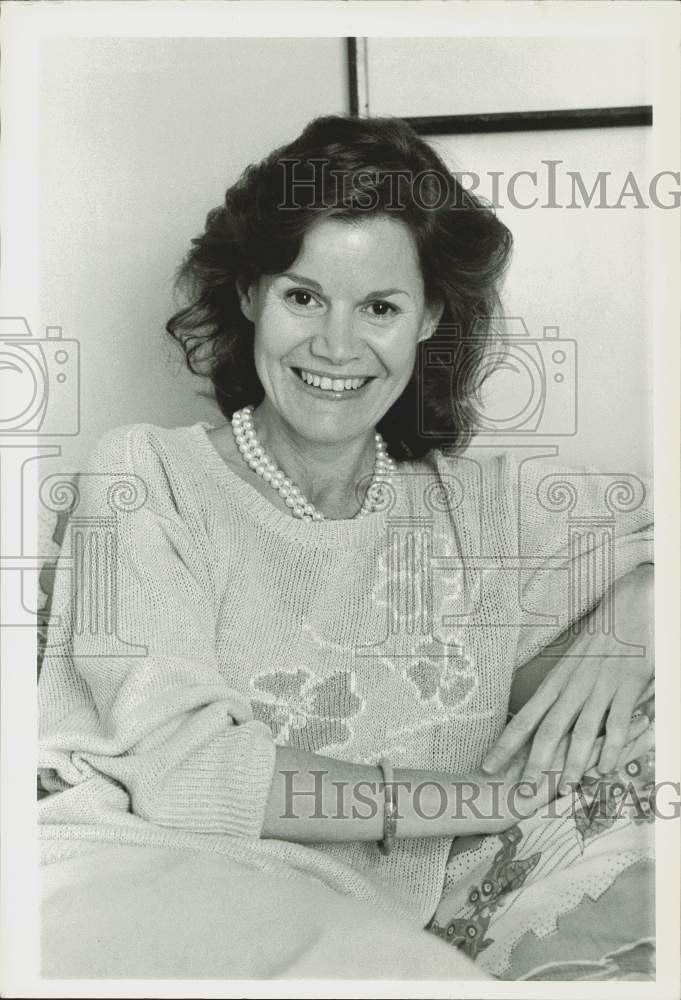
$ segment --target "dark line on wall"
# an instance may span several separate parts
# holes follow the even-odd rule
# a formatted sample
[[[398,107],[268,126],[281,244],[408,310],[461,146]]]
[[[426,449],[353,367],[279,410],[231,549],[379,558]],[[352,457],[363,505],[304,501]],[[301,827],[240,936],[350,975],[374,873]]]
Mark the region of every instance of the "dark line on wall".
[[[572,129],[615,127],[648,126],[653,123],[653,109],[651,105],[582,109],[512,112],[482,114],[403,117],[420,135],[443,135]]]
[[[349,90],[349,112],[352,117],[358,117],[359,112],[358,78],[357,67],[357,46],[355,37],[347,37],[346,42],[347,61]]]

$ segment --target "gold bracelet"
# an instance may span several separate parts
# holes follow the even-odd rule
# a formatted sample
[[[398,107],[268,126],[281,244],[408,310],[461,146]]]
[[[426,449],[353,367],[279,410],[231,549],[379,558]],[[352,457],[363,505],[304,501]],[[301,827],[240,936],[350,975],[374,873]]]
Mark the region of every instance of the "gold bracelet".
[[[383,839],[377,842],[383,855],[389,855],[393,849],[397,827],[397,813],[396,790],[392,765],[388,758],[382,757],[377,764],[383,773],[384,789],[384,816]]]

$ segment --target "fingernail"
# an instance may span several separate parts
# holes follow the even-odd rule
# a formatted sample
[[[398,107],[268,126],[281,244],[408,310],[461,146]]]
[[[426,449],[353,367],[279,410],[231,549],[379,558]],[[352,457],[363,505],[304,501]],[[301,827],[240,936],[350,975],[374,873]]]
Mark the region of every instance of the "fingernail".
[[[519,794],[524,797],[531,797],[535,793],[534,780],[531,778],[523,779],[523,783],[519,786],[518,791]]]
[[[613,755],[608,754],[603,756],[599,762],[598,766],[598,770],[601,775],[606,775],[613,769],[615,762]]]
[[[562,780],[558,787],[558,792],[560,796],[565,796],[570,794],[571,788],[570,784],[563,781]]]
[[[489,773],[494,771],[497,765],[498,760],[494,755],[490,755],[483,761],[482,766],[482,770]]]

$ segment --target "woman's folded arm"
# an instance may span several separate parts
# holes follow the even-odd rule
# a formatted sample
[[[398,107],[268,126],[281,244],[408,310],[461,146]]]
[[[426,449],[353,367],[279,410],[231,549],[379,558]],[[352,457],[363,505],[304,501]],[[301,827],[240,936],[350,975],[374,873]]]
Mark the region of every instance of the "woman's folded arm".
[[[86,475],[80,476],[80,500],[71,524],[114,536],[110,559],[91,559],[89,574],[73,572],[73,539],[67,534],[56,576],[53,615],[39,688],[41,715],[41,759],[47,788],[65,788],[100,775],[127,790],[130,811],[155,824],[187,830],[258,837],[261,829],[274,767],[275,749],[269,728],[254,719],[248,699],[230,687],[216,661],[214,600],[209,557],[202,549],[200,515],[181,517],[162,457],[155,451],[142,424],[107,433],[91,457]],[[111,510],[111,483],[137,482],[145,502],[133,510]],[[102,624],[112,620],[110,608],[101,607],[82,628],[82,608],[110,598],[115,601],[115,633]]]

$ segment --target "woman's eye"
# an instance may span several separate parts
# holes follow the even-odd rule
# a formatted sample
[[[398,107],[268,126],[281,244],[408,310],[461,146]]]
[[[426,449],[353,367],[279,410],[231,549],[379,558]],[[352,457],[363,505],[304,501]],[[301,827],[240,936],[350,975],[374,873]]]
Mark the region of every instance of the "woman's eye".
[[[311,311],[320,308],[322,304],[313,293],[305,289],[294,289],[288,290],[285,294],[285,300],[295,308],[306,311]],[[369,303],[365,308],[368,312],[371,319],[386,320],[399,312],[397,307],[386,301],[377,300]]]
[[[381,319],[390,317],[397,313],[398,311],[397,307],[386,301],[379,300],[369,304],[369,310],[372,317]]]
[[[302,308],[306,308],[318,304],[314,296],[308,291],[300,289],[292,289],[286,293],[286,300],[296,306]]]

